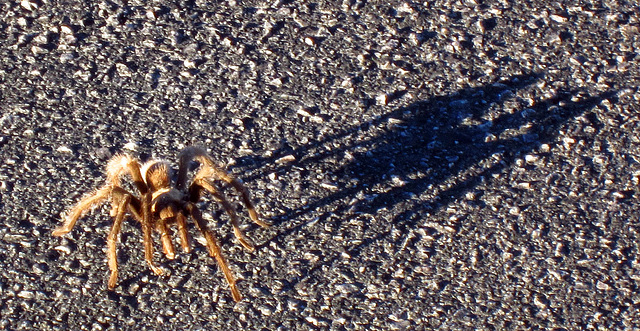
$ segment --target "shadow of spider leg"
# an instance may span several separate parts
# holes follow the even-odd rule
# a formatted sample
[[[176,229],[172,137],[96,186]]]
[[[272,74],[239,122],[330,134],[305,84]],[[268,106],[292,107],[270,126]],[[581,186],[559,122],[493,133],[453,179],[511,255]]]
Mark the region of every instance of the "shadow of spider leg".
[[[233,186],[240,194],[244,204],[247,208],[249,215],[253,222],[263,227],[268,227],[269,225],[260,219],[259,215],[253,203],[248,190],[240,180],[230,175],[224,170],[216,166],[212,159],[207,156],[203,156],[197,160],[202,162],[204,166],[197,174],[195,178],[201,178],[210,183],[209,177],[217,178]]]

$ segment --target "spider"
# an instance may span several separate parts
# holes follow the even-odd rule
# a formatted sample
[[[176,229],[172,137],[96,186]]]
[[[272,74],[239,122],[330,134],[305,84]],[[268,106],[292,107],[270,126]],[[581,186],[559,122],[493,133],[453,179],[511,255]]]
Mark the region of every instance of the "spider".
[[[79,218],[93,206],[106,200],[111,199],[111,216],[115,218],[107,240],[107,252],[110,275],[107,288],[112,291],[117,284],[118,268],[116,245],[122,224],[127,212],[142,225],[145,261],[156,275],[162,275],[163,271],[154,264],[152,234],[154,228],[160,235],[164,254],[169,259],[175,259],[175,250],[171,240],[169,226],[176,224],[183,252],[191,252],[187,230],[187,219],[190,217],[204,237],[209,254],[215,259],[230,287],[233,299],[237,302],[242,298],[230,269],[212,232],[207,226],[196,204],[205,192],[210,193],[222,206],[229,216],[234,233],[240,244],[250,251],[254,251],[254,246],[249,242],[238,225],[238,218],[232,205],[215,185],[213,180],[220,180],[233,186],[239,193],[253,222],[263,227],[268,227],[267,223],[261,221],[251,200],[249,192],[241,182],[216,165],[210,156],[200,147],[187,147],[182,150],[179,156],[179,166],[175,186],[171,186],[171,169],[167,161],[159,160],[151,160],[141,165],[139,161],[126,154],[115,155],[106,166],[106,183],[101,187],[78,202],[68,213],[63,225],[53,231],[53,236],[61,236],[71,231]],[[121,186],[121,176],[129,175],[135,187],[140,193],[136,196]],[[197,161],[200,165],[188,187],[188,172],[191,161]]]

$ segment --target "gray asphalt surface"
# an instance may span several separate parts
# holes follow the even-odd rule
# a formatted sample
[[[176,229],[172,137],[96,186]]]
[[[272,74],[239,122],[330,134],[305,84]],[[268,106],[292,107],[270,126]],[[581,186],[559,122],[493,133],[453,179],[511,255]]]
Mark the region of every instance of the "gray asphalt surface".
[[[638,184],[640,178],[639,87],[640,8],[632,1],[459,1],[399,2],[353,1],[334,2],[258,1],[93,1],[21,0],[0,3],[0,330],[182,329],[187,330],[293,330],[628,329],[640,328]],[[63,238],[50,236],[66,210],[82,196],[103,183],[105,162],[116,153],[127,152],[144,160],[154,157],[174,161],[181,148],[199,144],[246,184],[271,227],[264,229],[252,224],[231,189],[224,190],[238,206],[247,235],[258,245],[253,254],[238,246],[221,206],[208,200],[199,205],[219,237],[245,299],[236,305],[215,263],[196,239],[194,250],[169,261],[156,249],[155,259],[169,275],[157,277],[144,262],[139,225],[127,220],[119,244],[120,278],[115,291],[107,291],[106,239],[111,222],[108,205],[94,210]]]

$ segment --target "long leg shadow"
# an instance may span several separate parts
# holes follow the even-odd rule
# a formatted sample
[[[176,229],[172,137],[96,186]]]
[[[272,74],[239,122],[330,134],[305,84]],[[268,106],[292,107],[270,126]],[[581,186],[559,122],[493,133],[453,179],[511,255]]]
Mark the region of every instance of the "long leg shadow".
[[[333,214],[346,219],[348,215],[364,213],[374,214],[381,208],[390,208],[402,204],[401,210],[390,222],[404,227],[416,224],[424,212],[443,207],[460,198],[480,183],[482,179],[510,166],[520,157],[535,150],[541,144],[554,141],[560,128],[568,121],[587,112],[603,100],[615,96],[613,91],[593,96],[586,96],[576,90],[558,94],[553,98],[539,101],[530,107],[523,107],[514,100],[514,92],[527,88],[542,76],[538,74],[521,75],[482,87],[466,89],[450,95],[431,98],[388,113],[364,124],[348,128],[339,134],[316,141],[296,149],[283,149],[266,158],[256,157],[239,161],[240,165],[247,165],[250,174],[244,178],[250,180],[263,171],[286,173],[293,166],[304,168],[324,166],[325,173],[331,174],[336,191],[274,217],[275,224],[283,223],[332,204],[336,207],[318,216],[320,222]],[[369,244],[388,234],[380,233],[376,237],[364,239],[361,245],[351,248],[351,255],[357,255]],[[282,156],[293,154],[298,161],[293,165],[278,165],[273,162]],[[329,168],[323,160],[345,154],[341,167]],[[282,240],[305,224],[292,224],[278,236]],[[328,149],[323,147],[328,144],[339,147]]]

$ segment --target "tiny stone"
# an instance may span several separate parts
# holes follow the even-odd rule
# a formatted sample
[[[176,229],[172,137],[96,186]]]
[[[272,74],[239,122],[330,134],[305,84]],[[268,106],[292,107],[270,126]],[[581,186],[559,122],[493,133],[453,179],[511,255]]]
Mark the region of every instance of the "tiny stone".
[[[534,163],[538,161],[539,159],[539,157],[535,155],[526,155],[525,157],[525,161],[528,163]]]
[[[60,31],[63,33],[68,34],[72,34],[73,32],[73,31],[70,26],[65,25],[61,25],[60,27]]]
[[[559,15],[553,14],[549,16],[550,19],[556,22],[560,23],[564,23],[568,21],[569,20],[565,17]]]
[[[39,7],[37,3],[27,0],[22,0],[20,4],[21,4],[22,7],[30,11],[34,11],[33,10],[38,8]]]
[[[121,63],[117,63],[116,66],[116,70],[118,74],[119,75],[123,77],[131,77],[132,75],[131,71],[130,70],[125,64]]]
[[[260,305],[257,309],[265,316],[271,316],[275,309],[272,307],[265,305]]]
[[[295,156],[291,155],[287,155],[287,156],[282,157],[276,160],[275,162],[278,164],[280,164],[292,162],[296,160]]]
[[[542,144],[539,149],[541,153],[546,153],[550,151],[550,146],[547,144]]]
[[[188,60],[184,60],[183,63],[184,67],[189,68],[195,68],[196,66],[194,61],[187,59]]]
[[[338,186],[332,183],[321,183],[320,186],[326,189],[333,190],[333,191],[338,190]]]
[[[68,254],[72,253],[71,252],[71,248],[67,245],[60,245],[54,248],[55,250]]]
[[[613,192],[612,194],[614,198],[619,199],[624,199],[626,197],[623,193],[619,192]]]
[[[18,297],[26,299],[31,299],[35,297],[35,295],[33,291],[20,291],[17,295]]]
[[[137,150],[137,143],[133,142],[127,142],[122,148],[126,150],[134,151]]]
[[[314,46],[315,45],[315,41],[314,38],[310,37],[306,37],[304,40],[305,43],[310,46]]]
[[[376,97],[376,101],[378,105],[387,105],[389,100],[389,98],[387,94],[381,94]]]

